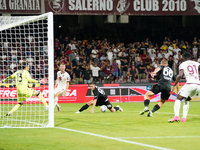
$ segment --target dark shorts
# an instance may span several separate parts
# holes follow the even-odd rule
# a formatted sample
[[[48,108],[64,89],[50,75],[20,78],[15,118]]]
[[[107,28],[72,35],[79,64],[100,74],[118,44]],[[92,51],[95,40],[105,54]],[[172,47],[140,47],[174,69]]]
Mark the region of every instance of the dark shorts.
[[[161,99],[165,100],[169,100],[167,99],[171,96],[170,95],[171,88],[165,86],[161,86],[161,85],[156,84],[149,90],[151,91],[155,94],[157,94],[161,92]]]
[[[96,106],[99,106],[106,105],[107,108],[110,109],[112,108],[112,105],[109,100],[105,101],[97,101]]]

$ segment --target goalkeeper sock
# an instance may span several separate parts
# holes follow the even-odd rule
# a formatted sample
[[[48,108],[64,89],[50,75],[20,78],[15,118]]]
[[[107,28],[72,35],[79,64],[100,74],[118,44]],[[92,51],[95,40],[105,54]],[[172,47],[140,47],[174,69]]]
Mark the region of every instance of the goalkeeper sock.
[[[17,110],[21,105],[19,104],[15,105],[14,108],[7,114],[11,114]]]
[[[79,111],[79,112],[83,112],[82,111],[87,109],[89,106],[90,105],[86,104],[83,106],[82,107]]]
[[[153,113],[158,110],[160,109],[160,107],[157,103],[152,110],[151,112]]]
[[[119,107],[114,107],[114,108],[117,112],[119,109]]]
[[[46,108],[47,106],[47,104],[42,94],[41,95],[41,91],[39,95],[40,96],[38,96],[40,100],[40,102],[41,100]]]

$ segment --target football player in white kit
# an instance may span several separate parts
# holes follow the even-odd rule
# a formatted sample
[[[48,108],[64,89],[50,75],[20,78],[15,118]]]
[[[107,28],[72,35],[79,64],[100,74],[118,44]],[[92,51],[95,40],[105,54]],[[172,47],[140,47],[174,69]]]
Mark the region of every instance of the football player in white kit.
[[[200,90],[199,74],[198,72],[200,63],[190,60],[192,56],[191,55],[191,54],[187,52],[182,55],[182,57],[184,62],[179,65],[179,74],[176,79],[175,84],[172,89],[172,95],[176,85],[177,85],[181,78],[183,74],[185,74],[186,80],[186,84],[182,87],[178,93],[177,98],[175,101],[174,105],[174,109],[175,117],[169,120],[168,121],[168,122],[172,122],[176,121],[179,122],[179,113],[181,102],[181,100],[185,100],[183,108],[183,116],[181,122],[186,122],[186,119],[189,108],[189,102]]]
[[[69,88],[70,76],[66,71],[65,73],[65,64],[62,63],[62,65],[61,63],[59,69],[61,70],[57,72],[57,77],[55,85],[54,98],[54,107],[56,106],[58,110],[58,112],[61,112],[61,106],[57,103],[58,101],[58,97],[61,96],[65,97],[68,89]]]

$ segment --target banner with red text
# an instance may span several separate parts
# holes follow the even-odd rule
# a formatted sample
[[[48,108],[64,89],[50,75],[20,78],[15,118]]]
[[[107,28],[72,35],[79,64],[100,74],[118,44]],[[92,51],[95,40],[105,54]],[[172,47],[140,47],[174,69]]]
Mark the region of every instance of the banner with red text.
[[[108,96],[108,99],[112,102],[139,102],[144,100],[144,96],[146,92],[150,89],[152,85],[140,86],[121,86],[118,84],[103,84],[105,85],[99,88],[103,89]],[[58,100],[58,103],[84,103],[89,101],[93,99],[94,98],[93,94],[91,90],[86,83],[82,85],[70,85],[70,86],[67,92],[66,96],[60,96]],[[5,88],[0,88],[0,96],[1,104],[16,103],[17,103],[17,93],[16,88],[11,88],[3,87]],[[48,90],[48,86],[42,86],[39,88],[35,88],[35,90],[40,90],[46,100],[48,101],[49,92]],[[37,96],[33,96],[33,97],[27,99],[25,103],[38,103],[40,102],[38,97]],[[158,102],[160,99],[160,94],[158,94],[151,97],[151,101]],[[168,101],[174,101],[176,98],[177,94],[172,94],[174,95],[171,95]],[[200,96],[198,95],[192,100],[194,101],[198,101],[200,100]]]

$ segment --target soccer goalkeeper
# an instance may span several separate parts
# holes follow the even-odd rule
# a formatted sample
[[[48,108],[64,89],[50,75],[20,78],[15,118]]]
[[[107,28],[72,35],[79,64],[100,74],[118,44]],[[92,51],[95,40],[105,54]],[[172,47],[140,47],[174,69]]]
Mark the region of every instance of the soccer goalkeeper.
[[[14,112],[20,107],[23,105],[23,101],[26,101],[26,97],[38,96],[39,98],[43,103],[45,107],[45,110],[48,110],[48,106],[41,92],[39,91],[33,90],[35,89],[28,88],[28,82],[34,83],[38,83],[38,81],[31,78],[29,71],[29,65],[28,65],[25,63],[23,63],[23,70],[19,70],[17,71],[13,74],[2,81],[3,82],[5,82],[11,79],[15,78],[17,90],[18,103],[12,110],[8,112],[6,116],[9,116]],[[40,81],[41,83],[43,82],[41,81]]]

